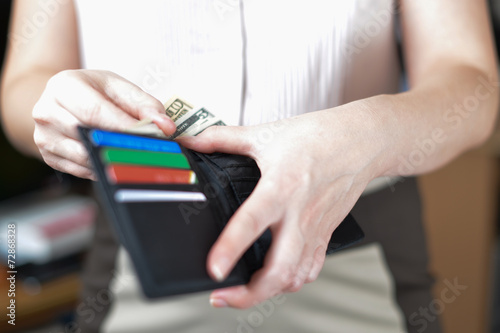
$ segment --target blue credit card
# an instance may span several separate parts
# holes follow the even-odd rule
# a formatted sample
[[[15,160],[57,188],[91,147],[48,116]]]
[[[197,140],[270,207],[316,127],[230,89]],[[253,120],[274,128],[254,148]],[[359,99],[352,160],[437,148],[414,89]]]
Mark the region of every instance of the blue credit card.
[[[117,133],[100,130],[92,130],[90,133],[90,137],[93,143],[97,146],[109,146],[118,148],[122,148],[160,152],[177,153],[181,153],[180,147],[176,142],[138,136],[121,133]]]

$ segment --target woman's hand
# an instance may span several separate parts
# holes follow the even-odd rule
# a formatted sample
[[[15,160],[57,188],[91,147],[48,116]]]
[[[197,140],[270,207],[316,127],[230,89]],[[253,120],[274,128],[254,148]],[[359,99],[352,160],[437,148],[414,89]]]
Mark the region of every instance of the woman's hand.
[[[367,108],[353,103],[335,109],[310,113],[277,122],[247,127],[212,127],[195,137],[183,137],[178,140],[186,147],[207,153],[216,151],[250,156],[255,159],[261,171],[262,176],[254,191],[233,216],[212,248],[208,256],[207,269],[214,279],[223,281],[246,250],[269,227],[273,236],[273,241],[262,268],[254,274],[249,284],[213,291],[210,302],[217,307],[227,306],[246,308],[280,293],[297,291],[306,283],[315,281],[323,265],[327,245],[332,233],[351,209],[369,182],[381,173],[379,160],[387,142],[377,129],[376,119]]]
[[[32,115],[35,121],[34,140],[45,162],[54,169],[84,178],[94,179],[87,153],[80,141],[76,125],[87,125],[112,130],[123,130],[133,125],[139,120],[149,118],[168,135],[175,131],[175,124],[166,116],[162,103],[135,85],[121,77],[111,72],[90,70],[67,70],[57,74],[49,80],[43,93],[33,109]]]

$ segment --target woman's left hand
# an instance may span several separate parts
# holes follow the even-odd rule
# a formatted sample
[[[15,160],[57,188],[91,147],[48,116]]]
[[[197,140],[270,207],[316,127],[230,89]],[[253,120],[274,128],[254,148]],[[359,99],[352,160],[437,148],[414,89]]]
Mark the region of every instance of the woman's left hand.
[[[262,125],[243,127],[210,127],[198,136],[180,138],[179,142],[188,148],[205,153],[220,152],[250,156],[256,161],[261,171],[261,178],[253,192],[233,216],[210,251],[207,262],[207,270],[213,278],[220,281],[226,278],[241,256],[264,231],[269,228],[273,237],[272,245],[266,256],[264,266],[252,276],[251,281],[246,285],[231,287],[214,291],[211,296],[212,305],[218,307],[229,306],[239,308],[247,308],[281,293],[298,291],[303,285],[316,279],[324,263],[326,248],[332,233],[352,208],[369,181],[381,174],[379,159],[387,144],[380,133],[376,119],[368,109],[353,103],[333,109],[309,113],[296,117]]]

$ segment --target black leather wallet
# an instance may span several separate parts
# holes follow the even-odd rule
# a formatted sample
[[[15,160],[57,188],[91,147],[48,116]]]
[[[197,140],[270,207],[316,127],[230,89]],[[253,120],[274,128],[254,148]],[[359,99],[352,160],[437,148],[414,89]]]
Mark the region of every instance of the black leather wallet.
[[[260,178],[260,170],[253,159],[243,156],[217,153],[203,154],[182,147],[173,141],[133,134],[103,131],[96,129],[79,127],[81,138],[89,153],[98,179],[98,193],[120,241],[129,253],[145,295],[151,298],[208,290],[247,283],[254,272],[260,268],[272,240],[270,230],[266,231],[246,252],[226,279],[221,282],[212,281],[206,270],[207,254],[229,219],[251,193]],[[118,181],[111,176],[110,165],[121,168],[136,167],[146,161],[159,164],[150,169],[163,171],[165,159],[177,164],[180,157],[179,165],[181,176],[177,175],[176,167],[171,165],[165,169],[177,177],[171,181],[163,178],[159,182],[141,181],[141,177],[154,177],[144,172],[132,175],[140,179]],[[362,240],[364,234],[350,213],[334,232],[328,246],[327,255]],[[96,141],[97,135],[112,135],[111,141]],[[161,151],[163,145],[180,149],[174,153]],[[135,153],[132,159],[120,159],[129,152]],[[141,153],[149,154],[153,150],[151,154],[141,158]]]

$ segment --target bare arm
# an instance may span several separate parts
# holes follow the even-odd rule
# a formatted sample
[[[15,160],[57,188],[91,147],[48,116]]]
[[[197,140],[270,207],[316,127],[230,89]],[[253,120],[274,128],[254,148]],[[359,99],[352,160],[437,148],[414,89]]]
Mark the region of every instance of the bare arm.
[[[32,111],[35,104],[40,97],[48,80],[57,73],[63,70],[80,68],[78,37],[74,5],[72,1],[68,1],[61,4],[54,2],[58,8],[56,13],[47,17],[47,23],[28,33],[26,22],[33,22],[33,15],[46,13],[40,6],[38,1],[26,0],[18,0],[13,2],[13,10],[9,35],[9,40],[2,77],[1,92],[1,106],[3,127],[11,142],[21,151],[33,156],[40,157],[40,153],[34,142],[33,137],[35,123],[32,117]]]
[[[186,147],[206,152],[218,151],[248,155],[256,160],[263,174],[256,188],[231,219],[209,254],[207,268],[215,279],[224,279],[244,251],[268,227],[273,235],[273,243],[267,255],[264,267],[255,274],[249,284],[215,291],[211,297],[213,306],[248,307],[282,292],[299,290],[305,282],[315,281],[325,260],[325,246],[331,233],[352,208],[369,182],[376,177],[387,175],[411,175],[420,174],[440,167],[464,151],[484,142],[492,132],[498,106],[498,80],[496,63],[485,0],[402,0],[402,14],[404,30],[404,47],[411,89],[406,93],[376,96],[330,109],[306,114],[274,123],[248,127],[217,127],[208,129],[196,137],[186,137],[181,140]],[[258,138],[260,133],[273,134],[273,139],[261,145]]]
[[[4,128],[10,140],[19,150],[31,155],[41,157],[47,164],[55,169],[81,177],[94,178],[87,153],[79,139],[77,125],[93,126],[114,130],[122,130],[134,124],[139,119],[150,118],[167,134],[172,134],[176,126],[165,114],[161,102],[127,80],[111,72],[92,70],[80,70],[77,27],[74,4],[71,0],[60,4],[56,1],[50,15],[41,5],[41,1],[27,0],[17,0],[14,5],[14,9],[7,57],[2,78],[1,105]],[[39,28],[26,33],[26,23],[41,15],[49,16],[45,24],[38,23]]]
[[[419,174],[436,169],[466,150],[481,144],[489,137],[493,130],[498,107],[499,87],[496,58],[485,0],[453,0],[427,1],[402,0],[403,39],[404,49],[410,87],[410,92],[393,96],[384,96],[376,97],[368,101],[375,113],[393,126],[386,135],[394,134],[394,142],[399,143],[386,159],[386,174]],[[425,160],[419,161],[419,149],[423,154]]]

